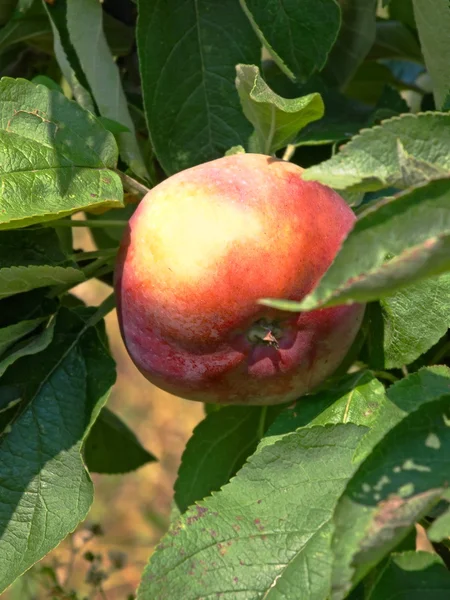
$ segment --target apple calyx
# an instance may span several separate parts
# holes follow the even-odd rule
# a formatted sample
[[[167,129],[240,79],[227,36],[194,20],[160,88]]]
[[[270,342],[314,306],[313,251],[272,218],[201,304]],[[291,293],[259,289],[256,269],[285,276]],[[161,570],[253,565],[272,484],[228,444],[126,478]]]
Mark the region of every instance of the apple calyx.
[[[282,330],[279,325],[274,322],[271,322],[265,319],[260,319],[253,324],[248,331],[247,336],[250,342],[256,345],[262,345],[271,346],[279,350],[279,345],[278,341],[282,336]]]

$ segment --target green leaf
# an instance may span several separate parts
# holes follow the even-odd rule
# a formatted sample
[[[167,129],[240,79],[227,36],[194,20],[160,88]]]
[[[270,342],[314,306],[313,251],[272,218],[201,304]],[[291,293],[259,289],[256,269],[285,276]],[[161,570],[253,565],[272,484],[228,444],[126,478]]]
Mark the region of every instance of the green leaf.
[[[294,405],[283,410],[270,427],[262,441],[263,444],[272,443],[287,433],[294,431],[301,427],[307,427],[343,423],[350,423],[370,427],[383,414],[387,399],[383,385],[368,371],[362,371],[347,376],[327,389],[305,397],[299,400]]]
[[[345,241],[335,260],[312,293],[307,296],[299,303],[286,300],[261,300],[262,304],[292,311],[309,310],[319,307],[338,305],[348,301],[366,302],[390,295],[408,285],[450,269],[450,213],[448,209],[450,201],[450,178],[434,181],[428,184],[380,201],[361,215]]]
[[[306,81],[313,73],[322,69],[325,64],[328,55],[337,37],[340,26],[340,12],[339,5],[333,0],[300,0],[296,2],[285,2],[281,0],[240,0],[240,3],[262,44],[269,50],[270,54],[288,77],[302,81]]]
[[[13,392],[20,401],[9,412],[1,413],[3,434],[0,438],[0,590],[4,590],[12,581],[51,550],[85,518],[93,499],[93,487],[82,461],[80,452],[84,438],[107,396],[115,378],[114,365],[101,340],[101,335],[93,325],[101,314],[95,312],[87,322],[64,308],[57,318],[53,340],[45,351],[19,360],[7,370],[1,381],[0,396]]]
[[[92,207],[120,206],[122,201],[122,186],[118,175],[111,170],[117,162],[117,148],[113,137],[93,116],[57,92],[40,85],[36,86],[27,81],[4,78],[0,82],[0,100],[2,107],[0,118],[0,179],[1,183],[0,200],[0,229],[21,227],[30,224],[59,218]]]
[[[413,0],[414,13],[421,45],[425,60],[425,64],[433,82],[433,89],[436,106],[439,110],[443,106],[446,98],[450,92],[450,62],[448,58],[450,54],[450,37],[448,33],[450,29],[450,6],[447,0]]]
[[[18,231],[0,231],[0,298],[42,287],[54,285],[75,284],[84,280],[83,272],[77,268],[76,263],[67,259],[59,247],[59,240],[54,230],[48,228],[28,229]]]
[[[438,555],[422,551],[418,552],[392,553],[371,588],[366,589],[367,597],[374,600],[447,600],[450,595],[450,574],[443,561]]]
[[[369,53],[368,58],[374,60],[390,58],[400,58],[414,61],[419,63],[423,63],[423,59],[420,47],[415,36],[408,27],[399,21],[391,20],[378,20],[376,23],[376,36],[374,44]]]
[[[234,146],[225,152],[224,156],[232,156],[232,155],[245,153],[245,149],[241,146],[240,145],[238,146]]]
[[[114,61],[103,31],[102,7],[98,0],[65,0],[67,4],[67,21],[70,39],[101,115],[119,122],[130,131],[118,134],[118,143],[121,157],[131,168],[138,175],[143,178],[150,178],[142,158],[135,134],[134,125],[128,110],[127,101],[123,90],[118,67]]]
[[[336,189],[352,188],[352,190],[373,191],[392,186],[404,189],[410,185],[409,171],[426,170],[419,180],[424,181],[440,174],[450,173],[450,155],[447,150],[450,145],[450,114],[440,113],[423,113],[416,115],[404,115],[387,120],[379,126],[364,130],[343,147],[342,151],[335,155],[329,160],[305,170],[303,178],[307,180],[317,180]]]
[[[443,540],[448,540],[450,537],[450,508],[448,508],[434,520],[431,525],[427,531],[427,535],[430,541],[435,542],[439,542]],[[448,490],[442,495],[447,502],[447,507],[450,502],[450,491]]]
[[[147,463],[155,461],[155,457],[142,446],[134,433],[115,413],[103,407],[86,440],[84,448],[84,457],[87,468],[91,472],[107,474],[119,474],[135,470]]]
[[[244,113],[255,129],[255,133],[252,137],[251,150],[265,154],[271,154],[293,142],[299,131],[309,123],[322,117],[324,112],[323,102],[319,94],[313,94],[295,99],[284,99],[273,92],[261,78],[258,67],[251,65],[241,65],[236,66],[236,85]]]
[[[376,10],[377,0],[347,0],[342,3],[342,23],[338,38],[331,52],[323,73],[326,81],[335,86],[343,87],[349,82],[368,53],[375,39],[376,31]]]
[[[431,507],[439,501],[447,485],[450,466],[450,395],[447,387],[447,395],[420,408],[407,417],[386,435],[360,467],[349,483],[337,506],[334,519],[336,527],[333,543],[335,562],[333,568],[333,599],[344,598],[350,589],[375,565],[406,536],[416,521],[423,517]]]
[[[24,14],[18,13],[16,17],[11,19],[4,27],[0,29],[0,52],[12,45],[22,42],[27,42],[38,36],[46,36],[51,35],[52,29],[48,18],[44,10],[33,10]]]
[[[126,56],[132,52],[134,41],[135,41],[134,28],[115,18],[110,14],[104,10],[102,15],[103,19],[103,28],[110,50],[114,57]]]
[[[123,237],[129,219],[136,209],[137,204],[125,204],[124,208],[110,210],[98,215],[94,214],[89,214],[89,219],[95,221],[117,221],[121,224],[111,227],[95,227],[91,229],[91,233],[96,245],[100,249],[109,249],[118,247]]]
[[[312,600],[322,600],[329,595],[332,558],[330,544],[333,531],[332,520],[333,509],[355,467],[352,462],[353,453],[365,429],[351,424],[304,429],[289,435],[253,455],[232,481],[216,494],[191,508],[171,528],[153,555],[143,577],[137,600],[160,600],[168,598],[182,598],[186,600],[211,597],[221,594],[236,598],[308,598]]]
[[[14,11],[17,0],[3,0],[0,6],[0,26],[7,23]]]
[[[285,98],[295,99],[313,93],[320,93],[325,106],[325,113],[322,118],[311,123],[301,130],[295,141],[295,146],[327,144],[346,139],[357,133],[365,125],[370,114],[369,108],[348,98],[335,89],[331,88],[325,84],[321,76],[317,75],[313,77],[304,85],[297,84],[288,79],[273,60],[265,60],[262,64],[262,75],[268,86],[277,94]]]
[[[37,75],[31,80],[35,85],[39,85],[39,84],[43,85],[49,89],[63,93],[63,91],[60,85],[52,79],[49,77],[45,75]]]
[[[384,368],[399,368],[412,362],[437,343],[450,326],[450,273],[446,273],[438,278],[429,279],[408,287],[387,298],[381,299],[384,323]]]
[[[389,4],[389,15],[391,19],[394,19],[402,22],[413,30],[416,30],[416,25],[414,15],[413,4],[412,0],[391,0]]]
[[[371,126],[377,124],[386,119],[391,118],[402,113],[409,113],[409,108],[406,102],[400,94],[400,92],[394,87],[390,85],[385,85],[368,123]]]
[[[121,134],[129,131],[128,127],[123,125],[117,121],[106,117],[99,117],[98,120],[106,129],[115,135]]]
[[[0,327],[6,327],[17,323],[42,317],[49,317],[57,311],[59,304],[57,300],[48,298],[47,295],[49,291],[48,288],[40,288],[0,300]],[[4,235],[0,234],[0,241]],[[20,254],[20,246],[18,252]]]
[[[12,346],[22,338],[28,335],[46,320],[44,316],[36,319],[22,321],[0,329],[0,357]]]
[[[18,343],[5,355],[0,358],[0,377],[4,374],[6,370],[20,358],[39,353],[46,349],[53,339],[54,327],[54,320],[52,320],[44,329],[31,337]]]
[[[263,433],[280,409],[279,407],[249,407],[227,406],[216,412],[210,413],[195,429],[184,451],[175,486],[175,502],[182,513],[192,504],[218,490],[230,480],[242,466],[247,458],[253,453]]]
[[[236,0],[186,0],[181,3],[177,0],[166,0],[163,5],[155,0],[140,0],[137,37],[145,111],[156,156],[168,175],[194,165],[220,157],[232,146],[241,145],[245,147],[252,128],[242,113],[234,84],[236,63],[258,63],[260,59],[260,44]]]

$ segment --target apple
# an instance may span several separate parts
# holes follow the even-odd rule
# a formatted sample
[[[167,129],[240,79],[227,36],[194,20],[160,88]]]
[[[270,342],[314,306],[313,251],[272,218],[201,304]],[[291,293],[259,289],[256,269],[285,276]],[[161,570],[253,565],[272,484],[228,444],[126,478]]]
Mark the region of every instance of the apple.
[[[260,298],[301,299],[312,290],[330,265],[355,220],[354,214],[341,197],[327,186],[302,180],[302,169],[292,163],[257,154],[236,154],[190,168],[169,178],[148,192],[132,216],[120,247],[115,275],[115,287],[121,333],[131,358],[144,376],[158,387],[183,398],[212,403],[255,405],[283,403],[297,398],[314,389],[339,366],[355,338],[363,316],[364,306],[357,303],[303,313],[283,312],[258,304]]]

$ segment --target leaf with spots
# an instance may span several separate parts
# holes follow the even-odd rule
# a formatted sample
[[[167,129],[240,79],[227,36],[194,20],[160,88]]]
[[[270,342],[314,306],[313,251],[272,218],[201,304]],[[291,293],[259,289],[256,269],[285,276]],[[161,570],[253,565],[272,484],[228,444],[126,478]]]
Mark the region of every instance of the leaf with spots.
[[[338,504],[334,519],[336,528],[333,543],[333,550],[336,558],[333,568],[333,600],[341,599],[385,556],[404,538],[413,527],[446,493],[450,463],[450,379],[446,378],[447,394],[438,393],[429,401],[407,416],[387,433],[362,464],[349,483]],[[406,395],[410,387],[398,384],[396,394],[400,402],[411,403]],[[437,386],[443,386],[444,382],[437,382]]]
[[[19,79],[2,78],[0,85],[0,229],[15,228],[55,219],[89,208],[121,206],[123,193],[120,178],[112,171],[117,161],[117,147],[113,135],[105,130],[92,114],[70,101],[57,91]]]
[[[153,0],[138,0],[139,14],[137,29],[137,41],[145,112],[155,153],[166,173],[170,175],[181,170],[222,156],[231,147],[241,145],[245,147],[252,130],[241,110],[234,84],[236,63],[258,64],[260,60],[260,44],[237,0],[167,0],[163,3]]]
[[[329,595],[332,563],[331,538],[333,533],[332,516],[335,504],[356,467],[351,458],[366,428],[348,423],[299,430],[254,454],[233,479],[219,492],[189,509],[171,528],[153,555],[143,577],[138,593],[138,600],[163,600],[170,598],[197,599],[223,595],[235,598],[258,599],[306,598],[321,600]]]

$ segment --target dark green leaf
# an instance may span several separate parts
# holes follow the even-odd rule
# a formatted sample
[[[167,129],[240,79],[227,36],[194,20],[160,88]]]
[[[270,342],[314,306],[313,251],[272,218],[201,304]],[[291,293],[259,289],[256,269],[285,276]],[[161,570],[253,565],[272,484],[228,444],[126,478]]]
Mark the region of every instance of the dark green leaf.
[[[352,424],[314,427],[296,432],[254,454],[228,485],[219,492],[191,508],[173,526],[153,555],[143,577],[137,600],[165,600],[169,598],[195,599],[212,597],[221,594],[234,598],[264,598],[271,600],[282,598],[304,598],[322,600],[329,595],[332,560],[330,544],[333,531],[332,520],[333,509],[355,467],[352,461],[353,453],[365,429]]]
[[[323,75],[329,83],[336,86],[343,87],[350,81],[357,69],[368,53],[375,39],[376,29],[376,24],[375,20],[377,0],[347,0],[341,2],[342,10],[342,23],[338,38],[329,56]]]
[[[111,474],[125,473],[136,469],[149,462],[156,461],[155,457],[142,446],[134,433],[115,413],[104,406],[89,433],[84,446],[84,457],[87,468],[91,472]]]
[[[236,0],[187,0],[181,3],[177,0],[166,0],[163,5],[155,0],[140,0],[137,38],[145,109],[150,132],[156,155],[163,168],[169,175],[193,165],[220,157],[231,147],[237,145],[246,146],[252,129],[242,113],[234,84],[236,63],[258,64],[260,57],[260,45],[245,15]]]
[[[408,105],[396,88],[390,85],[385,85],[372,114],[369,120],[368,125],[380,124],[381,121],[391,118],[399,114],[409,112],[409,108]]]
[[[112,54],[115,56],[126,56],[131,52],[134,42],[134,29],[112,16],[104,10],[103,13],[103,27],[106,38]]]
[[[115,378],[114,365],[95,327],[91,326],[103,312],[96,313],[86,322],[64,308],[57,318],[53,340],[44,352],[18,360],[3,376],[0,395],[6,390],[21,401],[7,413],[1,413],[7,420],[2,419],[3,431],[0,440],[0,591],[4,590],[12,581],[52,549],[73,530],[86,515],[93,499],[93,487],[82,461],[80,452],[84,438],[107,396]]]
[[[0,327],[6,327],[26,320],[30,320],[41,317],[48,317],[56,312],[58,305],[58,300],[47,298],[48,288],[39,288],[28,292],[22,293],[0,300]],[[21,251],[19,246],[19,255]],[[1,241],[2,235],[0,236]]]
[[[40,11],[42,14],[36,14],[37,11],[33,11],[32,14],[28,13],[15,18],[11,19],[7,25],[0,29],[0,52],[12,45],[22,42],[27,42],[38,36],[47,36],[51,35],[52,29],[48,18],[44,11]]]
[[[391,0],[389,4],[389,15],[391,19],[394,19],[402,22],[413,30],[417,29],[416,28],[413,6],[412,0]]]
[[[361,302],[368,301],[391,295],[406,286],[450,269],[450,213],[448,209],[450,201],[450,178],[434,181],[426,185],[383,200],[363,213],[345,241],[336,259],[313,292],[300,303],[288,301],[262,300],[263,304],[287,310],[310,310],[317,307],[337,305],[350,300]]]
[[[118,175],[111,170],[117,163],[117,147],[113,136],[98,123],[93,115],[85,111],[59,93],[23,80],[4,78],[0,82],[0,100],[2,107],[0,118],[0,201],[2,208],[0,215],[0,229],[14,228],[35,223],[59,218],[90,207],[120,206],[122,202],[122,186]]]
[[[0,298],[6,297],[40,287],[73,283],[73,286],[84,279],[83,273],[73,261],[67,259],[64,253],[60,250],[58,238],[54,230],[47,228],[31,229],[16,231],[0,231]]]
[[[7,353],[0,358],[0,377],[4,374],[7,369],[20,358],[39,353],[46,349],[53,339],[54,325],[54,320],[52,320],[45,328],[32,336],[15,344]]]
[[[450,467],[450,398],[447,379],[447,394],[423,406],[405,418],[385,436],[363,463],[348,485],[338,504],[335,515],[336,530],[333,543],[334,554],[336,558],[333,569],[333,598],[344,598],[352,586],[356,583],[393,548],[442,496],[448,483],[448,475]]]
[[[445,509],[433,522],[427,531],[428,538],[433,542],[438,542],[450,539],[450,508]],[[443,495],[443,497],[447,502],[447,507],[450,502],[450,492],[448,489]]]
[[[299,0],[294,2],[282,0],[240,0],[241,5],[261,41],[268,49],[271,55],[280,67],[290,78],[305,81],[315,72],[321,70],[336,39],[340,28],[340,12],[338,4],[333,0]]]
[[[378,20],[376,23],[376,36],[374,44],[367,58],[375,60],[389,58],[400,58],[415,61],[421,63],[423,62],[420,46],[415,36],[408,27],[399,21],[391,20]]]
[[[0,26],[6,24],[13,13],[16,6],[17,0],[2,0],[0,7]]]
[[[33,331],[46,320],[44,316],[36,319],[20,321],[19,322],[0,329],[0,357],[12,346],[18,341],[29,334]]]
[[[286,146],[294,141],[299,131],[309,123],[322,117],[324,110],[324,105],[319,94],[313,94],[295,99],[283,99],[271,90],[260,76],[258,67],[251,65],[239,65],[235,68],[237,72],[236,85],[244,113],[255,129],[250,146],[251,151],[269,155]]]
[[[380,101],[386,86],[402,89],[410,89],[411,85],[397,79],[390,68],[385,64],[379,62],[369,61],[365,61],[357,70],[353,78],[346,86],[344,91],[347,96],[368,106],[377,105]]]
[[[253,453],[263,433],[279,411],[280,407],[241,407],[229,406],[208,415],[195,429],[185,449],[175,485],[175,502],[182,513],[191,505],[218,490],[229,481],[242,466],[247,458]]]
[[[379,576],[367,592],[367,596],[372,600],[447,600],[450,596],[450,574],[439,555],[423,552],[411,552],[392,553]]]
[[[448,58],[450,54],[450,38],[449,34],[450,28],[450,3],[446,0],[413,0],[414,12],[421,45],[427,68],[432,80],[435,102],[438,109],[442,108],[450,91],[450,62]]]

